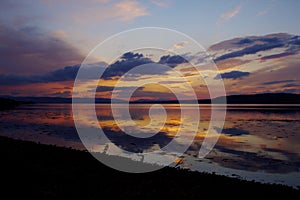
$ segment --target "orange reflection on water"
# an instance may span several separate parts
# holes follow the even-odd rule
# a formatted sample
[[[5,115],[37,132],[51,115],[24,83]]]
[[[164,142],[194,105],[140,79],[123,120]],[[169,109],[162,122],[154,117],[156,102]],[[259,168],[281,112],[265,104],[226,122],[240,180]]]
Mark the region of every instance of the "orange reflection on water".
[[[224,126],[222,133],[212,152],[207,156],[211,161],[227,167],[248,170],[260,170],[285,172],[298,170],[298,164],[300,161],[300,135],[298,134],[300,129],[300,111],[296,109],[287,109],[275,108],[273,109],[236,106],[228,109]],[[200,106],[200,119],[196,136],[193,139],[193,126],[195,115],[195,109],[194,105],[164,105],[167,115],[164,125],[161,127],[159,122],[165,119],[160,113],[153,112],[151,117],[155,119],[152,123],[149,114],[149,109],[152,105],[142,105],[138,104],[130,105],[130,114],[137,127],[142,127],[148,125],[151,121],[151,127],[148,127],[150,133],[157,133],[152,139],[146,142],[141,139],[138,140],[132,137],[125,137],[126,135],[117,125],[111,110],[110,105],[96,105],[96,112],[98,119],[98,123],[91,124],[93,110],[87,108],[83,103],[80,108],[86,115],[79,119],[83,126],[93,126],[97,127],[101,126],[106,134],[119,146],[129,151],[146,152],[163,147],[169,143],[177,134],[181,126],[185,127],[184,137],[195,140],[186,153],[193,156],[197,156],[203,140],[206,136],[210,122],[211,112],[210,108],[206,106]],[[63,104],[41,105],[27,105],[14,110],[2,111],[0,118],[0,131],[2,135],[12,135],[18,138],[35,138],[40,141],[50,141],[49,137],[60,138],[60,145],[64,140],[67,146],[69,141],[80,143],[77,133],[74,127],[71,108],[71,104]],[[125,108],[120,104],[117,109],[120,116]],[[126,128],[127,121],[121,117],[121,124]],[[184,118],[180,115],[183,108],[186,114]],[[129,130],[133,131],[138,130],[130,125]]]

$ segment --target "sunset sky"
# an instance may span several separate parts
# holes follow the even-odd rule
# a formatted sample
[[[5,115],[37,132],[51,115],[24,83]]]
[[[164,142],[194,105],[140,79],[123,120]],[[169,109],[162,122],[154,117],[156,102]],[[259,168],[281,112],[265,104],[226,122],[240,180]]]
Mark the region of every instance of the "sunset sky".
[[[176,30],[188,35],[205,47],[214,60],[224,81],[227,94],[247,94],[267,92],[277,92],[300,93],[299,65],[300,57],[300,28],[298,24],[300,1],[293,0],[283,1],[228,1],[220,3],[220,1],[179,1],[171,0],[161,1],[153,0],[145,1],[125,0],[121,1],[103,0],[82,1],[78,0],[39,0],[17,1],[2,0],[0,4],[0,96],[36,96],[71,97],[73,82],[79,67],[86,55],[98,44],[112,35],[125,30],[142,27],[162,27]],[[125,71],[139,64],[147,64],[156,63],[165,64],[175,68],[189,69],[188,63],[174,55],[166,53],[152,58],[144,52],[134,51],[120,56],[119,60],[109,64],[105,57],[97,60],[98,67],[109,65],[107,72],[101,81],[101,86],[97,90],[99,97],[109,97],[117,78],[123,75]],[[136,98],[148,99],[155,96],[159,99],[174,99],[169,90],[156,84],[145,86],[136,91]],[[171,87],[178,88],[184,98],[189,99],[189,92],[182,86],[182,82],[169,72],[157,73],[157,76],[144,74],[139,80],[159,78],[164,81],[169,81]],[[204,82],[191,71],[188,79],[200,98],[206,98]],[[176,41],[172,47],[180,49],[187,45],[186,41]],[[220,77],[206,75],[212,80],[218,80]],[[202,57],[196,55],[189,55],[198,60]],[[125,89],[134,85],[131,80],[131,85],[127,83]]]

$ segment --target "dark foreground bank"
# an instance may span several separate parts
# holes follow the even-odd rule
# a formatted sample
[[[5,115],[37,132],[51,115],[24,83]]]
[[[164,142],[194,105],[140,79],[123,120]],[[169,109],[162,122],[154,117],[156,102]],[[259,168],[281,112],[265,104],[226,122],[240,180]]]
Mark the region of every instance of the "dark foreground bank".
[[[294,195],[300,196],[300,191],[284,186],[254,183],[226,177],[187,171],[173,168],[165,168],[161,170],[149,173],[139,174],[132,174],[120,172],[109,168],[103,165],[93,158],[89,153],[58,147],[37,144],[32,142],[18,141],[11,139],[0,137],[1,175],[1,199],[7,194],[12,198],[19,195],[23,199],[31,198],[36,199],[109,199],[115,197],[122,199],[150,199],[159,198],[192,199],[219,196],[232,198],[259,197],[283,197],[288,198]]]

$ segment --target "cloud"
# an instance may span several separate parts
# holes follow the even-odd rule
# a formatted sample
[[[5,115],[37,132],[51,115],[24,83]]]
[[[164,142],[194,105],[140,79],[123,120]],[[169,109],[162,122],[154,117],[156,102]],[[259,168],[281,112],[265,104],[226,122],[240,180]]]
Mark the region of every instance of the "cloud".
[[[183,41],[183,42],[178,43],[174,45],[175,50],[176,49],[180,49],[184,48],[185,44],[189,43],[187,41]]]
[[[50,72],[44,75],[22,75],[4,74],[0,75],[0,84],[3,85],[20,85],[36,83],[41,83],[58,82],[74,80],[76,76],[79,66],[68,66],[68,67]]]
[[[300,36],[293,36],[290,41],[290,44],[299,45],[300,45]]]
[[[240,12],[241,8],[241,6],[238,6],[233,9],[227,12],[222,14],[221,17],[222,19],[227,20],[228,20],[234,17]]]
[[[111,86],[98,86],[96,90],[96,92],[112,92],[113,91],[115,87]],[[91,92],[93,92],[93,90],[88,90]]]
[[[288,48],[283,52],[282,53],[278,53],[271,55],[265,56],[259,59],[262,61],[268,60],[271,59],[276,59],[285,57],[295,55],[300,52],[300,37],[298,36],[287,36],[289,37],[285,39],[273,38],[263,38],[259,40],[270,43],[285,43],[285,44]]]
[[[242,7],[240,6],[238,6],[229,11],[221,14],[218,21],[217,20],[217,25],[219,25],[223,22],[225,22],[233,18],[237,15],[238,15],[241,10]]]
[[[278,81],[274,81],[266,82],[262,83],[265,85],[270,85],[282,83],[288,83],[295,82],[295,80],[280,80]]]
[[[250,62],[250,60],[244,60],[236,58],[232,58],[224,60],[223,60],[216,62],[216,64],[219,70],[233,69],[234,68],[241,66]]]
[[[67,24],[75,26],[78,25],[84,26],[88,29],[92,27],[103,26],[103,23],[107,23],[108,27],[113,22],[117,21],[122,22],[129,22],[139,17],[146,16],[150,14],[146,6],[144,6],[144,2],[135,0],[120,0],[116,1],[106,0],[92,0],[86,1],[74,0],[64,0],[60,1],[56,0],[52,1],[48,0],[46,0],[39,2],[35,3],[37,7],[45,8],[46,7],[50,10],[54,11],[54,15],[48,13],[42,14],[47,19],[55,20],[59,20],[63,19],[65,23],[63,25]],[[81,29],[85,29],[82,26]]]
[[[271,92],[273,93],[296,93],[299,91],[296,89],[284,89],[282,90],[277,90]]]
[[[165,55],[167,56],[162,56],[159,61],[158,63],[167,65],[173,68],[180,64],[187,63],[189,62],[182,57],[183,56],[175,55],[173,56],[169,55]]]
[[[224,52],[234,51],[239,50],[244,47],[244,48],[252,46],[257,44],[274,43],[280,43],[280,42],[285,44],[288,46],[293,46],[296,48],[297,45],[299,49],[300,41],[300,37],[298,36],[292,35],[285,33],[278,33],[274,34],[270,34],[262,36],[250,36],[242,38],[235,38],[228,40],[223,41],[213,45],[209,47],[209,51],[212,51],[212,53],[216,51],[224,50]]]
[[[130,75],[133,79],[135,76],[139,77],[142,75],[158,75],[165,74],[168,69],[155,64],[155,62],[150,59],[139,53],[128,52],[123,54],[119,60],[112,64],[107,67],[103,74],[101,78],[104,80],[110,80],[115,78],[119,78],[132,69],[140,65],[149,64],[148,66],[141,71],[137,71],[133,74],[132,72]],[[74,65],[72,66],[67,66],[63,68],[50,71],[50,72],[42,74],[7,74],[9,73],[0,74],[0,85],[20,85],[38,83],[62,82],[65,81],[74,81],[78,71],[81,65]],[[88,79],[99,79],[97,69],[99,67],[106,67],[108,63],[101,62],[94,64],[89,65],[84,67],[82,73],[86,73]],[[180,56],[174,56],[166,55],[161,57],[159,62],[156,63],[157,64],[163,64],[167,65],[171,67],[175,67],[179,64],[187,62],[185,59]]]
[[[150,59],[143,56],[145,55],[137,53],[127,52],[117,61],[109,66],[105,71],[103,74],[102,78],[105,80],[109,80],[113,78],[114,77],[118,77],[122,76],[127,72],[132,69],[140,65],[151,63],[153,63],[154,62]]]
[[[245,55],[254,54],[261,51],[271,50],[272,49],[281,47],[285,46],[285,42],[284,44],[281,40],[273,38],[267,38],[263,39],[260,39],[260,41],[263,41],[268,43],[260,44],[256,44],[252,46],[244,48],[244,49],[231,52],[218,57],[218,58],[215,59],[215,63],[216,62],[230,58],[241,57]]]
[[[18,29],[2,25],[0,25],[0,39],[1,43],[0,48],[0,58],[1,62],[0,73],[5,74],[39,74],[60,68],[63,66],[74,65],[81,62],[84,56],[75,48],[60,38],[50,34],[36,27],[24,27]]]
[[[4,0],[1,1],[0,14],[0,21],[6,24],[12,24],[16,25],[21,24],[33,24],[32,21],[41,23],[41,21],[48,23],[53,20],[57,23],[64,22],[63,25],[73,26],[77,24],[91,26],[91,24],[97,24],[109,21],[117,21],[126,22],[131,21],[139,17],[146,16],[150,14],[146,6],[144,6],[144,2],[135,0],[119,0],[115,1],[109,0],[91,0],[87,1],[75,0],[47,0],[35,1],[17,2]],[[39,12],[45,9],[46,7],[48,12]]]
[[[300,86],[299,84],[295,84],[291,83],[292,84],[286,84],[280,87],[296,87]]]
[[[82,23],[87,23],[96,22],[107,20],[114,20],[121,21],[125,22],[134,20],[136,18],[149,15],[149,13],[146,8],[141,2],[134,0],[124,0],[116,2],[114,1],[101,0],[99,1],[94,1],[84,2],[80,1],[73,7],[73,12],[68,14],[71,20]],[[74,5],[74,1],[68,0],[64,2],[63,6],[69,8],[70,4]],[[61,1],[58,5],[61,7]],[[63,13],[64,17],[67,13]]]
[[[149,14],[145,7],[141,5],[138,1],[132,0],[125,0],[115,4],[113,8],[112,13],[115,13],[116,17],[121,21],[130,21],[138,17],[149,15]]]
[[[139,88],[132,86],[118,86],[120,87],[112,86],[98,86],[96,90],[96,92],[112,92],[113,90],[124,91],[122,92],[126,91],[137,90],[141,90],[145,87],[137,87]],[[93,90],[90,90],[90,92],[93,92]]]
[[[153,66],[149,65],[148,68],[142,70],[144,71],[140,71],[139,70],[140,74],[131,74],[132,76],[137,75],[135,76],[146,75],[154,75],[165,74],[166,72],[166,68],[162,68],[161,66],[154,64],[161,64],[166,65],[172,68],[176,67],[178,65],[183,63],[187,63],[187,61],[182,57],[178,55],[173,56],[169,55],[166,55],[162,56],[158,62],[155,62],[150,59],[139,53],[127,52],[117,61],[109,66],[104,72],[102,77],[104,80],[108,80],[112,79],[116,77],[120,77],[132,69],[140,65],[149,64],[153,63]]]
[[[258,12],[257,12],[256,16],[262,16],[267,14],[271,9],[274,5],[274,2],[270,2],[272,3],[270,4],[265,8],[261,10]]]
[[[128,60],[139,59],[143,57],[143,54],[138,53],[126,52],[128,53],[124,53],[121,58],[122,59],[124,60]]]
[[[20,85],[36,83],[47,83],[56,82],[73,81],[75,80],[77,73],[80,67],[80,65],[76,65],[74,66],[67,66],[61,69],[58,69],[50,72],[43,75],[23,75],[5,74],[1,74],[0,77],[0,84],[3,85]],[[96,65],[93,65],[89,67],[85,67],[83,70],[83,74],[85,71],[89,76],[86,78],[93,79],[98,79],[96,72],[99,71],[95,68],[102,67],[107,64],[103,62],[101,62]]]
[[[235,44],[240,45],[250,44],[254,42],[254,40],[248,38],[244,38],[242,39],[237,42],[235,42]]]
[[[265,56],[259,59],[263,61],[266,60],[271,59],[275,59],[285,57],[292,55],[296,55],[295,54],[294,52],[282,52],[284,53],[272,54],[274,55]]]
[[[250,74],[249,72],[236,71],[232,71],[230,72],[226,72],[216,76],[214,79],[237,79],[247,76],[251,75]]]
[[[226,135],[233,136],[249,135],[250,133],[249,131],[237,128],[225,128],[221,129],[217,127],[213,128],[218,132]]]
[[[63,97],[67,98],[71,96],[72,96],[72,95],[71,91],[60,91],[58,92],[57,92],[49,94],[47,95],[54,97]]]

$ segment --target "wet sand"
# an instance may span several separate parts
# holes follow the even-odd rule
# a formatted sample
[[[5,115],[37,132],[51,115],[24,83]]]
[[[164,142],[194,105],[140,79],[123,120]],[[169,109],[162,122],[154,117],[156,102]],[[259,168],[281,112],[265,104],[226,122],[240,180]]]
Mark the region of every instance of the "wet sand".
[[[216,196],[244,198],[246,194],[249,197],[288,197],[292,195],[300,196],[300,191],[286,186],[256,183],[217,175],[195,172],[167,167],[158,171],[141,174],[131,174],[117,171],[102,164],[92,157],[89,153],[76,150],[48,145],[37,144],[33,142],[15,140],[3,137],[0,137],[1,171],[2,172],[1,179],[2,185],[1,189],[3,198],[6,192],[11,198],[19,196],[24,199],[28,198],[37,199],[97,199],[108,198],[131,199],[149,199],[160,198],[191,199]]]

